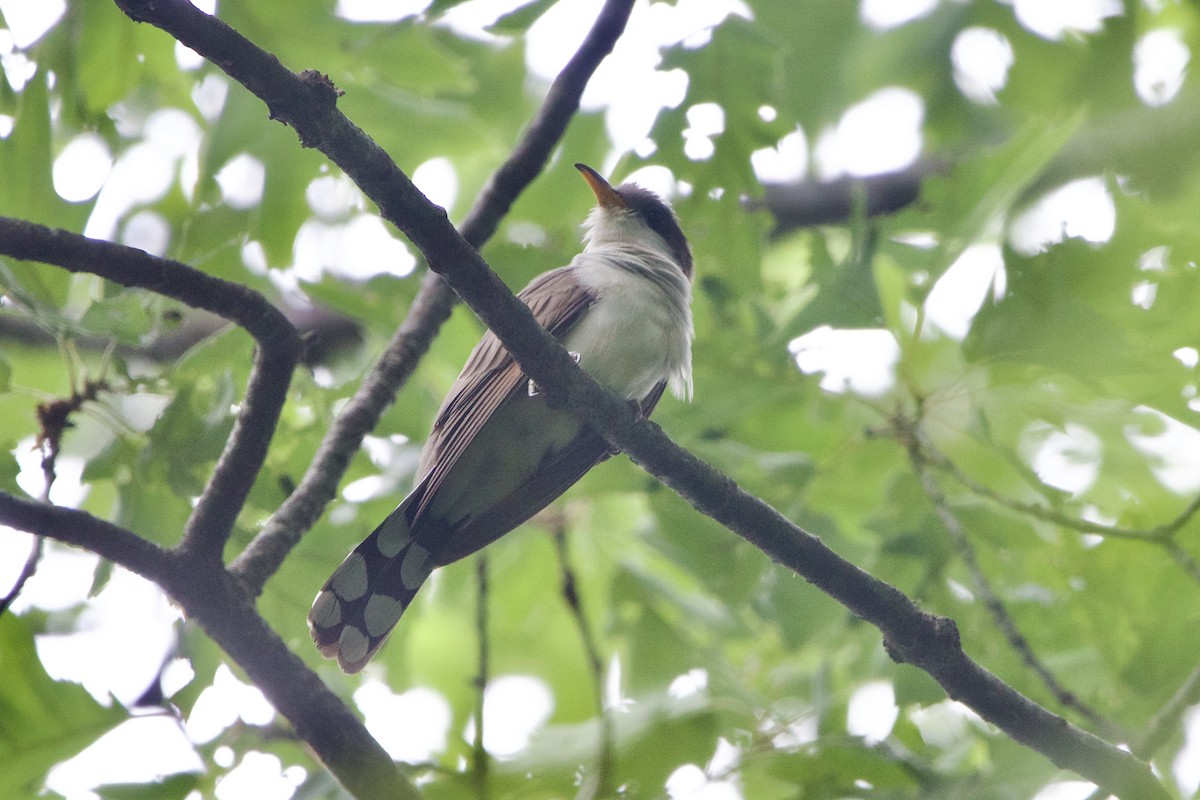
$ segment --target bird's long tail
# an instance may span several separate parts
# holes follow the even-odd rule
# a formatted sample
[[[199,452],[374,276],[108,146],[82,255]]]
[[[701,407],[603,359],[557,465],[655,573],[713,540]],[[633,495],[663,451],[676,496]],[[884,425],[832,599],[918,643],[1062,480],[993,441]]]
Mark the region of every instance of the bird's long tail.
[[[406,517],[406,511],[412,499],[411,495],[349,554],[317,595],[309,614],[309,628],[320,652],[327,658],[336,658],[344,672],[355,673],[362,669],[382,644],[435,566],[427,549],[413,540]]]

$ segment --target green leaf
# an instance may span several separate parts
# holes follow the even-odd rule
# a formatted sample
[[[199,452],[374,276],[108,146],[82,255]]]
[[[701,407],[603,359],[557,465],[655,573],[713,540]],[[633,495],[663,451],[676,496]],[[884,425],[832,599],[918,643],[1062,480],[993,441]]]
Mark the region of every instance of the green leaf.
[[[6,613],[0,620],[0,754],[5,766],[0,773],[0,794],[13,800],[40,796],[45,773],[54,765],[75,755],[126,718],[125,712],[115,705],[106,708],[95,702],[84,688],[75,684],[52,680],[43,669],[35,651],[32,632],[23,620]]]

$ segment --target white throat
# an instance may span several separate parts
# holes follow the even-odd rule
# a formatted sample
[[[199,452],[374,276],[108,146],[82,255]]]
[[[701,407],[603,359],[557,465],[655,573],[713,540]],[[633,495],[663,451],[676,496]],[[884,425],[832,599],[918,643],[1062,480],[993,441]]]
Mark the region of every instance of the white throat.
[[[690,400],[692,394],[691,353],[693,326],[690,305],[691,285],[666,242],[631,212],[596,207],[588,218],[584,252],[572,261],[580,283],[598,299],[564,340],[567,349],[581,354],[580,365],[605,386],[630,399],[643,399],[660,381],[666,381],[674,396]]]

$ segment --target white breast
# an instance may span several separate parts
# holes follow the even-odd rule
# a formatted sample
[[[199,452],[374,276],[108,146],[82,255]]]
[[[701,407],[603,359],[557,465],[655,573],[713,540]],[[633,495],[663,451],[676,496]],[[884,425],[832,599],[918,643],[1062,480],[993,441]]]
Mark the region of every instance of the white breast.
[[[693,332],[690,310],[690,284],[682,272],[668,260],[646,252],[605,248],[582,253],[572,264],[579,268],[580,282],[598,298],[564,339],[567,350],[580,354],[580,365],[601,384],[629,399],[642,399],[661,381],[667,381],[673,393],[682,399],[691,398],[691,343]],[[624,265],[636,257],[639,267],[634,270]]]

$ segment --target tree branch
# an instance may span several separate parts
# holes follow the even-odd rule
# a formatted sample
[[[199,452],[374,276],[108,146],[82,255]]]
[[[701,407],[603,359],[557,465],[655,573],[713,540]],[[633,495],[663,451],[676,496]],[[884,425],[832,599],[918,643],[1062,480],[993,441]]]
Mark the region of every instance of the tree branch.
[[[456,295],[435,271],[427,274],[408,314],[379,360],[334,422],[300,483],[246,549],[232,563],[231,568],[251,593],[257,594],[334,497],[339,482],[366,433],[373,430],[451,312]],[[623,32],[633,5],[632,0],[608,0],[576,53],[557,76],[539,110],[522,135],[511,155],[486,183],[460,229],[462,238],[476,249],[489,239],[515,200],[543,168],[579,107],[580,98],[591,76]]]
[[[774,235],[778,236],[798,228],[847,223],[861,197],[867,216],[885,215],[897,211],[915,202],[926,179],[945,170],[947,164],[931,162],[919,162],[901,171],[859,178],[843,177],[824,182],[810,178],[791,183],[768,183],[763,185],[764,193],[762,199],[751,202],[751,208],[766,208],[775,220]]]
[[[241,285],[216,278],[181,263],[151,255],[140,250],[29,222],[0,217],[0,254],[54,265],[72,272],[94,274],[125,286],[145,289],[213,313],[242,326],[259,344],[245,397],[233,429],[215,469],[186,526],[180,547],[216,562],[265,458],[302,345],[298,334],[284,316],[261,295]]]
[[[261,618],[235,579],[221,566],[186,553],[163,549],[120,527],[77,510],[48,505],[0,492],[0,524],[42,535],[89,550],[159,585],[247,674],[348,791],[361,800],[412,800],[420,794],[403,778],[388,755],[353,714],[289,648]]]

